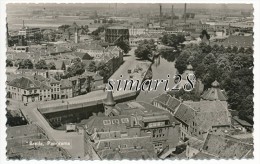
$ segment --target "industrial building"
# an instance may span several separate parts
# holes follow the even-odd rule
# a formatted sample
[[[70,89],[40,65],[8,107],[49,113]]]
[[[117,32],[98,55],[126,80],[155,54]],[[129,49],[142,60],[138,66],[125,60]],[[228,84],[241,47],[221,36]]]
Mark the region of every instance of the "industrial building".
[[[113,26],[115,27],[108,27],[105,31],[105,41],[109,43],[115,43],[117,41],[121,41],[125,40],[129,41],[129,29],[125,27],[117,26]]]

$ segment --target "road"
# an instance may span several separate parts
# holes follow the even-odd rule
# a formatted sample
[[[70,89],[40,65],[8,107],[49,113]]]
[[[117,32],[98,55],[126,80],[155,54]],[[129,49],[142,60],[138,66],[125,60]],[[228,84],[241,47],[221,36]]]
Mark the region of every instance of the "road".
[[[29,122],[37,125],[43,129],[43,130],[50,140],[58,142],[67,142],[71,143],[71,147],[65,146],[60,146],[63,148],[68,151],[68,152],[72,157],[73,158],[79,158],[77,157],[83,158],[84,156],[84,136],[76,132],[72,132],[66,133],[65,131],[57,130],[53,129],[38,110],[37,109],[37,104],[35,103],[28,104],[28,106],[24,106],[24,104],[16,101],[10,100],[11,106],[12,108],[17,107],[19,107],[24,116],[26,117]]]
[[[36,102],[30,103],[26,106],[21,102],[16,101],[11,99],[9,99],[11,105],[8,106],[9,109],[20,109],[23,114],[27,119],[31,123],[37,124],[40,128],[41,127],[50,140],[55,140],[53,141],[59,142],[66,141],[71,142],[71,147],[65,146],[61,146],[74,158],[84,158],[84,136],[75,132],[66,133],[65,131],[57,130],[53,129],[37,109],[42,106],[54,106],[58,105],[63,104],[62,100],[56,100],[45,102]],[[118,79],[122,75],[126,77],[128,76],[127,70],[130,68],[134,68],[136,65],[132,63],[137,63],[135,58],[134,53],[135,48],[131,48],[133,49],[124,58],[124,62],[116,72],[112,75],[111,79]],[[85,95],[79,96],[65,100],[70,104],[84,102],[94,100],[98,98],[105,99],[106,95],[103,90],[91,92]],[[121,92],[114,92],[115,96],[123,93]],[[125,92],[131,92],[130,90]]]

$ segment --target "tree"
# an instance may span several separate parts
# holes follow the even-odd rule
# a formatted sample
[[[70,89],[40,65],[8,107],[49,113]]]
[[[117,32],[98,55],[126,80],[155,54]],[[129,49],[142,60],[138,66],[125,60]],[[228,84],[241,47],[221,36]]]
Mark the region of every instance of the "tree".
[[[88,67],[88,71],[92,72],[96,72],[97,69],[96,64],[94,61],[91,61]]]
[[[66,74],[65,73],[64,78],[67,78],[83,74],[85,71],[85,65],[84,63],[79,60],[81,59],[76,58],[75,59],[74,58],[72,62],[73,64],[69,67],[68,68]]]
[[[180,55],[176,60],[175,66],[179,73],[180,74],[182,74],[186,69],[188,64],[188,60],[190,56],[190,53],[187,51],[183,51]]]
[[[212,51],[211,52],[215,54],[218,52],[219,52],[219,48],[220,48],[218,44],[214,44],[212,47]]]
[[[234,53],[237,53],[238,51],[238,49],[235,45],[232,49],[233,54]]]
[[[112,24],[114,21],[111,19],[109,19],[108,22],[110,24]]]
[[[21,69],[33,69],[33,64],[31,60],[29,59],[22,59],[24,60],[20,60],[18,64],[20,70]]]
[[[56,66],[54,62],[50,62],[48,65],[48,69],[52,70],[56,70]]]
[[[232,50],[231,46],[228,46],[226,50],[227,53],[231,53],[232,51]]]
[[[104,82],[107,82],[108,79],[110,74],[110,70],[106,63],[102,62],[100,62],[97,67],[97,71],[99,71],[99,75],[103,77]]]
[[[253,52],[253,49],[250,47],[246,49],[245,52],[247,54],[251,54],[252,56]]]
[[[164,34],[161,40],[164,45],[169,45],[167,46],[175,47],[177,50],[177,48],[179,45],[179,44],[184,42],[185,40],[185,39],[184,35],[180,34],[177,35],[173,34]]]
[[[114,44],[117,46],[121,48],[126,55],[131,49],[131,48],[128,41],[126,40],[122,40],[124,41],[118,41]]]
[[[199,48],[203,51],[201,52],[207,54],[211,52],[211,46],[206,44],[207,43],[202,42],[199,44]]]
[[[76,64],[81,62],[81,59],[77,57],[78,58],[74,58],[70,61],[74,64]]]
[[[48,69],[48,67],[45,61],[46,60],[40,60],[35,64],[35,68],[38,69]]]
[[[67,24],[63,25],[62,25],[58,27],[58,29],[63,31],[64,33],[69,27],[70,29],[70,25],[65,25]]]
[[[157,48],[156,47],[154,40],[150,39],[152,40],[145,40],[147,39],[144,40],[140,43],[135,51],[135,56],[141,59],[149,59],[149,55],[152,55],[153,51]]]
[[[177,57],[179,52],[180,53],[179,51],[174,52],[171,50],[160,50],[160,52],[159,52],[162,58],[166,59],[167,61],[171,62],[175,61],[176,55]]]
[[[242,47],[240,47],[238,51],[238,53],[244,53],[245,51],[246,50]]]
[[[101,33],[104,32],[107,26],[105,25],[101,25],[103,26],[99,26],[96,30],[92,31],[92,33],[90,34],[98,36],[100,32]]]
[[[208,34],[206,30],[202,30],[200,37],[202,40],[205,35],[208,41],[210,39],[210,35]]]
[[[6,59],[6,67],[13,67],[13,63],[12,60],[8,59]]]
[[[41,39],[42,41],[42,36],[41,32],[36,32],[38,33],[34,33],[34,38],[33,38],[35,43],[40,43]]]

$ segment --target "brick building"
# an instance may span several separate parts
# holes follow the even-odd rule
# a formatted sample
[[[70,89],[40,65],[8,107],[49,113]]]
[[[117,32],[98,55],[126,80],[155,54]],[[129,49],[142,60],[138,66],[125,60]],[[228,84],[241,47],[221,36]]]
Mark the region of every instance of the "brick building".
[[[156,158],[174,151],[176,146],[179,141],[179,122],[170,115],[169,112],[162,110],[150,104],[143,102],[132,102],[116,104],[112,96],[112,92],[108,91],[108,97],[104,102],[105,116],[94,116],[90,118],[84,126],[86,131],[85,140],[86,154],[89,154],[91,158],[97,157],[100,159],[117,159],[118,155],[130,159],[149,159]],[[129,156],[129,154],[134,154],[136,155]]]

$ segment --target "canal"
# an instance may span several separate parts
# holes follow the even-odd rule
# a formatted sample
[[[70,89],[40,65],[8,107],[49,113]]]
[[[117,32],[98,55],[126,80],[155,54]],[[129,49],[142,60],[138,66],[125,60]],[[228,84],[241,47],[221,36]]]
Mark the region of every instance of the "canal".
[[[152,80],[169,80],[168,85],[169,87],[167,88],[172,88],[174,85],[174,77],[176,74],[175,62],[170,62],[163,58],[159,56],[160,57],[155,58],[154,62],[152,65],[152,76],[153,74]],[[136,100],[139,101],[151,102],[153,98],[163,93],[165,93],[165,88],[166,82],[162,82],[158,87],[157,90],[153,90],[148,92],[141,91]],[[156,83],[154,81],[151,86],[151,88],[155,88]],[[169,78],[168,76],[169,74]]]

